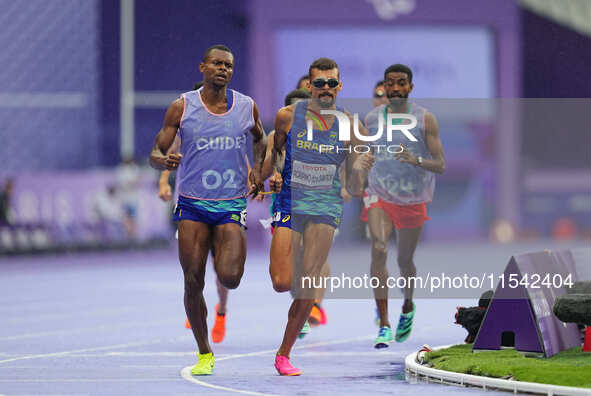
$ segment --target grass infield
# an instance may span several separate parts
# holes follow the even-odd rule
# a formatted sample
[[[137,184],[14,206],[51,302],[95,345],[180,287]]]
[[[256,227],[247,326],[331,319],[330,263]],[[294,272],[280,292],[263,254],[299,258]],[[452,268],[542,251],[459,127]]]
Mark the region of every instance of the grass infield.
[[[581,351],[581,347],[573,348],[559,353],[549,358],[527,358],[514,350],[487,351],[472,353],[472,344],[464,344],[427,353],[425,358],[434,368],[454,372],[498,378],[510,379],[527,382],[531,382],[564,386],[591,388],[591,353],[585,353]]]

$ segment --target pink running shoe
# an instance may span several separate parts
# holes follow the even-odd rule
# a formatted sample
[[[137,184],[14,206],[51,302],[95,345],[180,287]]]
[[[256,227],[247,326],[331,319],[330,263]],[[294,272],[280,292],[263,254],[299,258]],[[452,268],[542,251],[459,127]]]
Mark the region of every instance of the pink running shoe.
[[[301,375],[301,370],[292,366],[290,362],[288,357],[284,356],[277,355],[275,361],[275,367],[279,374],[283,376],[297,376]]]

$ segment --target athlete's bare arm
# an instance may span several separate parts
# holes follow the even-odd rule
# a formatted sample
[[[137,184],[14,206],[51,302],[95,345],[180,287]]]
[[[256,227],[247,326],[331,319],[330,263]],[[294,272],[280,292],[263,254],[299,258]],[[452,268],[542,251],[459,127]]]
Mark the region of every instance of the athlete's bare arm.
[[[271,163],[273,168],[276,168],[279,159],[282,155],[287,139],[288,134],[293,122],[295,107],[296,104],[284,107],[279,110],[276,116],[274,125],[275,129],[274,139],[272,151]]]
[[[164,201],[170,201],[172,198],[172,188],[169,182],[169,178],[172,171],[166,170],[162,170],[159,181],[159,189],[158,196]],[[180,149],[180,145],[181,141],[178,135],[175,138],[173,143],[169,149],[167,153],[178,153]]]
[[[274,136],[275,132],[273,130],[267,137],[266,151],[261,171],[261,176],[262,180],[266,180],[268,178],[273,174],[272,157],[272,153],[274,142]]]
[[[176,153],[168,153],[169,149],[173,143],[177,133],[184,109],[184,100],[180,97],[170,105],[166,113],[163,126],[157,135],[155,141],[150,157],[150,165],[156,169],[163,170],[176,170],[183,155]]]
[[[425,143],[433,159],[423,159],[421,167],[432,172],[442,174],[445,170],[445,163],[443,147],[439,136],[438,125],[436,118],[432,113],[428,112],[425,115]],[[402,162],[411,164],[417,166],[419,165],[417,157],[413,156],[408,150],[405,150],[401,153],[394,156]]]
[[[270,177],[271,191],[278,193],[280,192],[280,188],[282,181],[281,173],[278,168],[278,166],[273,167],[272,160],[272,154],[274,146],[274,141],[275,131],[273,130],[267,137],[267,147],[263,164],[262,173],[262,180],[265,180]],[[282,158],[278,158],[279,164]]]
[[[264,158],[266,147],[266,137],[260,117],[258,107],[253,100],[253,109],[254,125],[250,130],[253,140],[253,168],[251,173],[250,171],[250,178],[251,190],[249,191],[249,195],[255,196],[264,189],[263,184],[264,179],[261,178],[261,169]]]
[[[352,195],[348,192],[347,187],[347,165],[346,160],[339,168],[339,177],[341,181],[341,196],[345,202],[350,202],[352,198]]]
[[[426,144],[429,151],[431,153],[432,159],[423,161],[422,167],[429,170],[440,174],[445,171],[445,165],[444,152],[441,140],[440,139],[437,120],[433,114],[428,111],[425,115],[425,134]]]
[[[158,195],[160,199],[166,202],[172,200],[172,189],[170,185],[168,180],[171,172],[167,170],[161,172],[159,180],[159,186]]]
[[[278,112],[276,116],[274,125],[275,129],[275,133],[273,139],[273,144],[271,152],[271,168],[276,170],[280,159],[283,154],[289,131],[291,128],[293,121],[296,104],[293,104],[282,108]],[[281,177],[276,171],[270,180],[271,191],[280,192],[282,181]]]
[[[346,185],[348,193],[356,197],[362,197],[369,170],[370,170],[373,165],[375,158],[371,152],[363,153],[357,153],[354,149],[348,156],[347,154],[347,169],[350,169],[349,174],[348,181]],[[347,112],[350,120],[351,129],[351,139],[350,144],[353,148],[358,145],[364,145],[364,142],[357,138],[353,130],[354,121],[352,115]],[[367,136],[368,132],[364,125],[359,124],[359,132],[363,135]]]

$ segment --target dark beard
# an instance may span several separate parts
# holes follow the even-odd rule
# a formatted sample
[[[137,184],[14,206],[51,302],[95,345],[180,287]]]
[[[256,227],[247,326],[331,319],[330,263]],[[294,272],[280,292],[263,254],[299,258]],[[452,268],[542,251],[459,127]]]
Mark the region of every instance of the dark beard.
[[[407,95],[403,97],[388,97],[390,107],[394,109],[399,109],[405,107],[408,100],[408,95]]]
[[[331,96],[324,96],[321,98],[324,98],[325,97],[331,99],[328,101],[322,100],[319,97],[317,101],[319,106],[322,108],[329,108],[333,106],[335,101],[333,97]]]

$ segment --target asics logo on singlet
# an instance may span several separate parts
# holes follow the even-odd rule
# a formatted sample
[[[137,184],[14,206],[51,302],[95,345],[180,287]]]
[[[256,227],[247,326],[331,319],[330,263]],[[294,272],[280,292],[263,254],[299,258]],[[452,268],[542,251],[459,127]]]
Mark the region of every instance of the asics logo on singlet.
[[[195,139],[196,148],[199,150],[209,149],[212,150],[223,150],[240,149],[242,145],[246,144],[246,138],[242,136],[236,137],[232,137],[227,136],[223,137],[213,137],[207,138],[203,137],[199,137]]]
[[[407,114],[389,113],[387,116],[387,125],[386,130],[388,142],[392,141],[392,134],[396,131],[401,132],[409,141],[416,142],[418,141],[414,135],[409,131],[418,125],[416,117],[412,114]],[[324,109],[319,111],[323,115],[333,115],[338,119],[339,137],[339,141],[351,141],[351,128],[348,114],[335,110],[326,110]],[[364,142],[374,142],[380,140],[384,132],[384,119],[380,116],[377,133],[373,135],[365,136],[359,132],[359,116],[356,112],[353,117],[353,130],[355,137]],[[312,120],[307,120],[307,140],[312,142],[314,133]],[[411,123],[399,124],[392,123],[394,119],[407,120]]]

